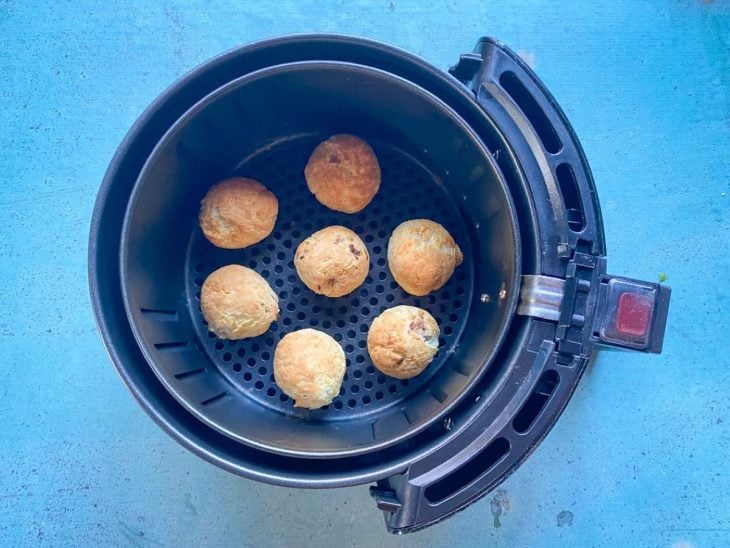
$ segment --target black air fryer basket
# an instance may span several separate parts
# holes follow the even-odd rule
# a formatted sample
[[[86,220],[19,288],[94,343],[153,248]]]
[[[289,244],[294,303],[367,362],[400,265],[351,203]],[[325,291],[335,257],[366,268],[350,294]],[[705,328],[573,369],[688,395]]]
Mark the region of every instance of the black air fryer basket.
[[[125,138],[109,168],[98,197],[90,237],[90,283],[96,319],[120,377],[150,416],[178,441],[207,460],[240,475],[274,484],[316,488],[372,483],[371,492],[391,531],[404,533],[437,522],[481,497],[511,473],[547,433],[568,401],[597,343],[648,352],[660,352],[669,300],[668,287],[607,275],[602,223],[593,180],[579,144],[562,111],[532,71],[512,51],[486,37],[446,73],[403,51],[372,41],[343,36],[313,35],[272,39],[235,50],[206,63],[178,81],[147,110]],[[382,167],[382,186],[372,204],[354,216],[323,208],[307,190],[302,170],[314,146],[334,133],[354,133],[371,143]],[[199,309],[200,285],[213,270],[235,262],[259,271],[280,297],[281,315],[264,336],[240,341],[223,341],[209,332]],[[196,223],[200,200],[213,183],[235,174],[261,180],[280,200],[280,213],[272,236],[245,250],[221,250],[207,243]],[[273,381],[272,361],[275,345],[285,333],[309,326],[331,334],[347,352],[347,368],[341,392],[330,405],[318,410],[298,409]],[[425,297],[410,297],[395,284],[386,264],[387,241],[394,227],[410,218],[432,218],[447,227],[464,251],[464,262],[444,288]],[[429,309],[441,327],[440,351],[423,375],[400,381],[383,375],[370,363],[365,343],[369,324],[382,310],[402,303]],[[333,223],[350,227],[365,241],[372,259],[368,279],[357,291],[338,300],[314,294],[301,283],[293,269],[293,250],[309,234]]]

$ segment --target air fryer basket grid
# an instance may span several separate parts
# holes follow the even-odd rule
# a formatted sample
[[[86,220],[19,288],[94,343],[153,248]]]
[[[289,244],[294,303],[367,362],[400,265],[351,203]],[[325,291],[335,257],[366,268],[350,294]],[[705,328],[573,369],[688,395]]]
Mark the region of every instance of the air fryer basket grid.
[[[439,368],[455,366],[447,361],[464,327],[472,297],[473,273],[470,236],[456,204],[428,169],[408,155],[386,143],[373,143],[382,171],[381,189],[371,204],[358,214],[350,215],[330,210],[318,203],[308,190],[303,175],[303,168],[312,149],[328,135],[310,135],[288,140],[248,158],[233,173],[262,181],[279,196],[280,210],[274,232],[260,243],[244,250],[224,250],[211,245],[198,229],[194,230],[186,264],[189,309],[198,335],[213,363],[246,395],[267,407],[283,413],[309,419],[338,420],[377,413],[379,409],[399,404],[411,394],[421,389]],[[280,298],[280,317],[267,333],[259,337],[238,341],[223,341],[208,331],[199,308],[200,288],[206,276],[219,267],[233,262],[255,269],[266,279]],[[309,327],[327,332],[343,346],[347,357],[347,367],[340,395],[327,407],[312,411],[294,407],[292,401],[278,388],[273,377],[273,356],[276,343],[288,332]],[[411,218],[429,218],[445,225],[464,252],[464,262],[443,288],[425,297],[408,296],[395,282],[387,266],[387,243],[393,228]],[[400,304],[423,307],[435,317],[441,329],[439,353],[425,372],[412,380],[399,380],[380,373],[371,362],[366,348],[367,330],[373,318],[385,309]],[[370,255],[369,275],[363,285],[349,295],[335,299],[313,293],[299,279],[293,267],[293,254],[298,244],[314,231],[336,223],[352,229],[364,240]]]

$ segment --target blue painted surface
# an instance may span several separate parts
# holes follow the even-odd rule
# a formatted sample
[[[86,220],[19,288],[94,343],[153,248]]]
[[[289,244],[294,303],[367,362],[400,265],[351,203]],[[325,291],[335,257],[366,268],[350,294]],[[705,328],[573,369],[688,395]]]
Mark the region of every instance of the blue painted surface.
[[[729,319],[730,213],[730,6],[724,1],[582,2],[560,7],[550,2],[365,2],[170,2],[40,4],[0,1],[0,460],[0,545],[319,545],[552,546],[573,545],[730,546],[730,402],[730,359],[724,346]],[[529,460],[493,494],[440,526],[403,538],[388,537],[364,487],[315,492],[269,487],[229,475],[189,454],[160,431],[135,404],[113,372],[94,326],[86,284],[86,240],[95,194],[112,153],[133,121],[156,95],[185,71],[219,52],[262,37],[305,31],[346,32],[389,41],[446,68],[482,34],[494,35],[527,57],[563,106],[583,142],[596,179],[604,211],[611,272],[654,280],[664,271],[674,292],[664,355],[654,357],[604,351],[594,361],[558,425]],[[498,529],[491,510],[502,506]]]

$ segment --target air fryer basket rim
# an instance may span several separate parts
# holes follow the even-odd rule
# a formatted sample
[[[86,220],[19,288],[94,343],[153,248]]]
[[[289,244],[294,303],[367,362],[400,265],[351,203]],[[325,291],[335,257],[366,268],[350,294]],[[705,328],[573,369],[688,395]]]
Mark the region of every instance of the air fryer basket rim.
[[[274,74],[304,68],[344,67],[392,80],[420,94],[439,105],[450,115],[478,146],[482,146],[478,136],[460,116],[436,96],[410,81],[388,72],[354,63],[338,61],[301,61],[274,65],[246,74],[228,82],[210,93],[195,103],[167,129],[146,160],[135,185],[125,215],[121,250],[127,248],[129,212],[135,207],[140,187],[139,181],[144,179],[157,154],[172,137],[177,134],[190,118],[213,102],[236,89],[260,78],[265,78]],[[329,452],[321,451],[308,453],[301,449],[291,450],[252,439],[244,439],[222,428],[177,393],[176,388],[153,366],[154,371],[158,378],[183,406],[199,420],[233,438],[258,448],[277,453],[299,457],[306,456],[318,458],[351,456],[371,452],[399,443],[423,430],[447,414],[479,379],[480,375],[474,376],[458,398],[451,399],[433,418],[403,435],[375,444]],[[512,223],[516,254],[512,288],[508,306],[508,311],[502,324],[499,340],[503,342],[516,305],[518,293],[516,289],[520,274],[519,263],[519,236],[511,196],[504,182],[499,180],[509,207],[508,211]],[[149,364],[154,364],[155,360],[134,321],[130,321],[135,338]],[[132,317],[127,284],[122,281],[122,290],[128,318]],[[482,154],[490,165],[494,164],[491,154],[482,147]],[[122,277],[124,281],[124,255],[120,254]],[[496,348],[491,355],[492,359]]]
[[[352,466],[327,471],[307,469],[304,474],[299,466],[253,459],[227,438],[204,427],[185,411],[157,380],[137,347],[125,314],[118,315],[123,308],[118,269],[118,246],[123,214],[115,206],[131,189],[147,156],[161,135],[174,120],[202,97],[234,77],[269,64],[268,59],[273,56],[277,62],[307,58],[323,58],[356,60],[377,59],[377,64],[402,66],[404,74],[415,71],[432,91],[448,96],[472,112],[471,119],[476,120],[483,115],[470,92],[452,76],[415,55],[396,47],[361,37],[326,34],[307,34],[273,38],[235,48],[203,63],[175,81],[152,102],[132,125],[113,156],[102,181],[92,215],[89,237],[89,287],[92,306],[102,341],[117,373],[127,389],[150,418],[175,440],[200,457],[232,473],[268,483],[293,487],[336,487],[363,484],[405,470],[412,460],[446,446],[458,433],[458,429],[421,436],[418,447],[368,463],[353,462]],[[325,50],[329,55],[312,57],[312,51]],[[345,48],[351,48],[345,55],[339,55]]]

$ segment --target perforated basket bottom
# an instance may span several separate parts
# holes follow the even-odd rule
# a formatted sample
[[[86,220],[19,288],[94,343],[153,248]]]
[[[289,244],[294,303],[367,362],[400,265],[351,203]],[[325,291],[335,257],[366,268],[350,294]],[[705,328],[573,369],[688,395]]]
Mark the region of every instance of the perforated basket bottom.
[[[454,202],[426,168],[399,150],[381,143],[371,143],[380,162],[382,173],[381,189],[370,205],[358,214],[350,215],[332,211],[317,202],[306,186],[303,169],[314,147],[327,136],[306,136],[282,142],[245,160],[233,174],[261,180],[279,199],[279,216],[273,233],[261,243],[243,250],[222,250],[209,243],[198,227],[193,233],[188,252],[186,289],[191,316],[199,339],[214,365],[244,394],[264,406],[284,414],[322,420],[345,420],[376,413],[386,407],[396,405],[421,388],[441,370],[461,335],[472,297],[473,267],[469,237],[464,220]],[[233,263],[249,266],[263,276],[279,296],[281,315],[267,333],[256,338],[237,341],[221,340],[208,330],[200,309],[200,287],[207,276],[218,267]],[[333,336],[344,348],[347,358],[346,372],[339,396],[328,406],[312,411],[293,407],[293,401],[282,392],[273,380],[273,357],[276,344],[286,333],[308,327],[319,329]],[[387,242],[394,228],[403,221],[415,218],[428,218],[444,224],[464,252],[464,262],[441,290],[420,298],[408,295],[395,283],[387,265]],[[434,360],[422,374],[411,380],[399,380],[383,375],[373,366],[366,348],[367,331],[372,320],[385,309],[401,304],[423,307],[435,317],[441,329],[440,348]],[[366,243],[371,259],[369,274],[363,285],[349,295],[334,299],[315,294],[299,280],[293,265],[294,250],[302,240],[319,229],[336,224],[353,229]]]

